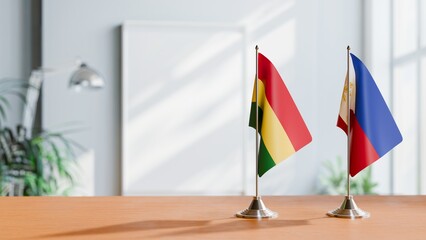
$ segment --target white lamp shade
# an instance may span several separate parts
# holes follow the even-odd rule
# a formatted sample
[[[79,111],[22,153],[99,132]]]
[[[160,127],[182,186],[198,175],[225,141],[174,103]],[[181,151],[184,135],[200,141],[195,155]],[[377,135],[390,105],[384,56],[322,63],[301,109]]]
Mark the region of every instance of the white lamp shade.
[[[70,79],[69,85],[71,88],[75,88],[79,89],[80,88],[99,89],[104,87],[104,80],[97,71],[89,67],[85,64],[84,63],[79,66],[79,67],[72,75]]]

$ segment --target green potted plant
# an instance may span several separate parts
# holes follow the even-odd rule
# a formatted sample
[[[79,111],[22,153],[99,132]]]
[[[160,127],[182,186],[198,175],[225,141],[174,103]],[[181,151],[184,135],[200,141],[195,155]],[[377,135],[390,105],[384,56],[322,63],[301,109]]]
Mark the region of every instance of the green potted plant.
[[[4,125],[4,121],[7,117],[7,111],[10,107],[9,96],[14,96],[19,98],[25,103],[25,96],[24,91],[30,87],[29,85],[24,82],[15,80],[0,80],[0,194],[4,196],[29,196],[52,195],[67,195],[74,185],[75,180],[71,169],[76,166],[74,148],[80,146],[68,138],[63,135],[68,131],[55,132],[47,131],[41,131],[30,137],[25,133],[33,129],[26,129],[19,124],[14,130]]]

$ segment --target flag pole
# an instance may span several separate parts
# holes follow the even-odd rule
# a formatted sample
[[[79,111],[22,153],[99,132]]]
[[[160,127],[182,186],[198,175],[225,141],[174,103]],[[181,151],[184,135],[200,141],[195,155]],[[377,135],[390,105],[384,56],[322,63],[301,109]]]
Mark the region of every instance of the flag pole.
[[[255,86],[256,104],[255,102],[256,110],[256,145],[255,143],[256,151],[256,166],[255,194],[248,208],[236,213],[236,217],[245,218],[254,218],[258,219],[267,218],[274,218],[278,216],[278,214],[272,211],[266,207],[261,198],[259,194],[259,185],[258,187],[259,179],[258,171],[259,167],[259,127],[258,123],[259,121],[259,117],[258,112],[259,114],[258,95],[258,50],[259,48],[257,44],[255,47],[256,55],[255,53],[256,61]]]
[[[256,66],[255,81],[255,85],[256,91],[255,89],[256,99],[256,170],[255,174],[256,180],[255,189],[256,187],[255,194],[256,198],[259,198],[259,191],[258,187],[259,177],[258,172],[259,166],[258,168],[259,146],[259,128],[258,121],[259,123],[258,114],[258,107],[259,109],[258,100],[258,50],[259,48],[257,44],[255,47],[256,55],[255,53],[256,59]]]
[[[350,51],[350,47],[348,44],[347,49],[347,197],[351,196],[350,195],[350,140],[351,120],[350,112],[351,111],[350,106],[350,73],[349,75],[350,67],[349,59]]]
[[[347,192],[345,197],[340,207],[334,210],[327,212],[327,215],[331,217],[348,218],[354,219],[359,218],[367,218],[371,215],[369,213],[364,211],[358,207],[354,200],[352,195],[350,195],[350,166],[351,160],[350,162],[351,130],[351,120],[350,113],[351,109],[350,86],[350,46],[347,46],[347,72],[345,85],[347,84],[346,94],[347,94],[346,101],[347,99],[347,188]]]

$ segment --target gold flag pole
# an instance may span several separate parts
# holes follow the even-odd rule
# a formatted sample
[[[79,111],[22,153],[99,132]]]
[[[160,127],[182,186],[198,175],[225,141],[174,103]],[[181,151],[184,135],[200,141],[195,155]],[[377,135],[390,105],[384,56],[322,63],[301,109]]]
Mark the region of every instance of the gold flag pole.
[[[340,207],[334,210],[327,213],[327,215],[332,217],[349,218],[353,219],[356,218],[367,218],[371,215],[369,213],[362,210],[357,206],[350,192],[350,144],[351,144],[350,139],[351,130],[350,103],[351,105],[350,96],[350,53],[350,46],[347,46],[347,72],[346,81],[345,85],[347,85],[347,116],[347,193],[343,202]]]
[[[256,63],[255,84],[256,106],[256,165],[256,181],[255,185],[256,185],[255,195],[249,207],[248,208],[237,213],[236,216],[242,218],[255,218],[259,219],[264,218],[274,218],[278,216],[278,214],[268,209],[263,202],[259,194],[259,189],[258,185],[259,179],[258,170],[259,166],[258,162],[259,152],[259,141],[258,110],[259,107],[258,102],[258,50],[259,48],[257,44],[255,48],[256,52]]]

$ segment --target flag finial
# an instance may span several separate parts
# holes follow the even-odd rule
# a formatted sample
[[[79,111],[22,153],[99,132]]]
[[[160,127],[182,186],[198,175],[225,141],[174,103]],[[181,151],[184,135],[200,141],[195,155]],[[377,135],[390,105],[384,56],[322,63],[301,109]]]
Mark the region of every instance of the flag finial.
[[[255,50],[258,50],[259,48],[257,44],[255,47]]]
[[[351,50],[350,46],[348,44],[347,49],[347,50]]]

